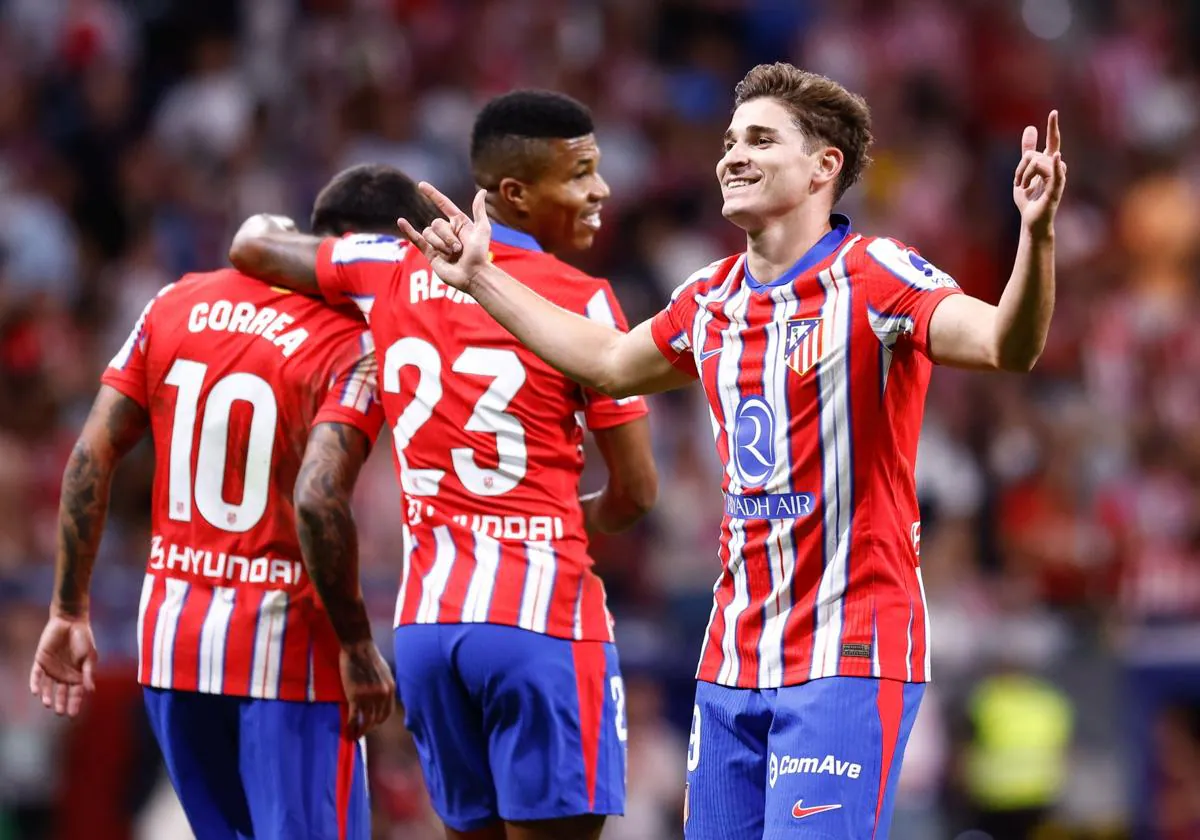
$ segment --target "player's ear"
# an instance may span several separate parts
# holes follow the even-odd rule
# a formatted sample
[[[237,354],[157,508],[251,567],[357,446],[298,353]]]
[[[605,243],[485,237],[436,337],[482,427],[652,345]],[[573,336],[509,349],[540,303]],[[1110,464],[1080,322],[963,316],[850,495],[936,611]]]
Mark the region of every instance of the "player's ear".
[[[501,179],[497,189],[502,201],[508,204],[517,210],[526,213],[530,212],[530,189],[529,185],[515,178],[507,177]]]
[[[844,155],[838,148],[831,146],[826,146],[819,151],[813,176],[812,187],[814,192],[829,183],[836,181],[844,164]]]

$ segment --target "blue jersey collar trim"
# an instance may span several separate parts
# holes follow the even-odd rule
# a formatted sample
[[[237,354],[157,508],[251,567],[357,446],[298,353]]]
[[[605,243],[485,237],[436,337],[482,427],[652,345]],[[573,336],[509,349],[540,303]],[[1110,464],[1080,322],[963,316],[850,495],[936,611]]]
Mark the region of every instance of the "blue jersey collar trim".
[[[542,253],[543,249],[534,237],[527,233],[491,220],[492,232],[491,237],[492,241],[509,246]]]
[[[775,287],[793,282],[801,275],[826,259],[835,252],[850,233],[851,221],[846,215],[834,213],[830,217],[831,231],[826,234],[806,252],[800,260],[778,278],[768,283],[761,283],[752,277],[747,263],[743,269],[746,280],[753,290]]]

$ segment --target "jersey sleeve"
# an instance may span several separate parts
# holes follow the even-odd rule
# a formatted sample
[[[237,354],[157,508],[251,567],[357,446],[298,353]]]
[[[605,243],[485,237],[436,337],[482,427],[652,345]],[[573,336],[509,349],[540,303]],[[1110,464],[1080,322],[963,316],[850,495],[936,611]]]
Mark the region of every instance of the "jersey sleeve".
[[[387,286],[405,258],[409,245],[396,237],[374,234],[355,234],[340,239],[326,238],[318,246],[316,269],[318,284],[325,299],[335,308],[352,304],[368,319],[376,298]]]
[[[314,426],[320,423],[343,423],[359,429],[373,442],[376,438],[383,422],[383,415],[378,393],[377,363],[373,339],[369,331],[363,330],[341,356],[334,368],[330,387],[320,408],[313,421]]]
[[[644,398],[637,396],[614,399],[591,389],[584,389],[585,408],[584,413],[587,427],[592,430],[616,427],[646,415],[648,411]],[[623,312],[609,284],[605,282],[586,303],[585,312],[588,319],[614,327],[624,332],[628,332],[628,324]]]
[[[692,345],[692,328],[698,307],[695,297],[695,291],[698,284],[711,278],[721,265],[719,261],[692,275],[672,292],[670,303],[652,318],[651,329],[653,340],[664,357],[677,369],[694,378],[699,376]]]
[[[938,304],[950,295],[961,294],[961,290],[953,278],[921,257],[918,252],[892,239],[880,238],[870,242],[863,253],[868,281],[868,312],[873,330],[883,345],[890,350],[900,340],[910,341],[917,350],[928,357],[928,334],[930,319]]]
[[[159,291],[156,296],[147,303],[125,342],[109,363],[101,378],[101,383],[110,386],[136,402],[145,409],[149,407],[146,358],[152,326],[155,302],[175,284],[168,284]]]

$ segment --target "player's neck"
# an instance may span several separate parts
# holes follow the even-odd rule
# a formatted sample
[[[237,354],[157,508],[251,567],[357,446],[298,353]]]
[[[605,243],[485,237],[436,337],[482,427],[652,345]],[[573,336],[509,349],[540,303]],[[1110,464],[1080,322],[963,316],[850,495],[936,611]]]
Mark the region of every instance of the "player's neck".
[[[530,229],[528,224],[517,218],[517,214],[513,212],[501,202],[492,202],[490,195],[486,204],[487,215],[492,221],[526,234],[538,241],[538,238],[535,231]]]
[[[747,233],[747,265],[751,274],[758,282],[769,283],[777,279],[790,269],[830,230],[830,208],[816,202],[807,202],[787,216],[771,220],[759,230]]]

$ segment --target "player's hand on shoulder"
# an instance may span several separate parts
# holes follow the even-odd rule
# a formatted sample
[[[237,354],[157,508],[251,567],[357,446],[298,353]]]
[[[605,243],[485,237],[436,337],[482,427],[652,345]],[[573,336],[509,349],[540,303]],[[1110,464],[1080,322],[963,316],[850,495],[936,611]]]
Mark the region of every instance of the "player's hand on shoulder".
[[[438,277],[448,284],[469,293],[476,274],[487,265],[491,234],[490,223],[486,211],[486,191],[481,189],[477,193],[472,205],[472,216],[468,216],[448,198],[430,184],[423,182],[418,187],[445,216],[418,232],[407,219],[398,219],[397,224],[404,236],[416,246],[430,263]]]
[[[1037,151],[1038,133],[1036,126],[1026,126],[1022,138],[1022,156],[1014,173],[1013,188],[1014,201],[1022,217],[1022,222],[1033,235],[1048,235],[1052,230],[1054,217],[1065,188],[1068,167],[1062,158],[1059,116],[1057,110],[1049,112],[1044,151]]]
[[[41,697],[44,707],[53,709],[59,716],[64,714],[74,717],[80,711],[85,695],[95,691],[94,670],[98,656],[89,620],[85,617],[71,617],[53,614],[44,628],[36,650],[30,677],[30,693]]]
[[[348,737],[356,739],[387,720],[394,710],[396,688],[390,668],[375,644],[369,640],[343,647],[340,654],[340,672],[348,706],[346,733]]]
[[[291,232],[297,232],[297,227],[294,221],[287,216],[267,213],[260,213],[251,216],[244,221],[235,235],[234,242],[240,239],[255,238],[272,233]]]

